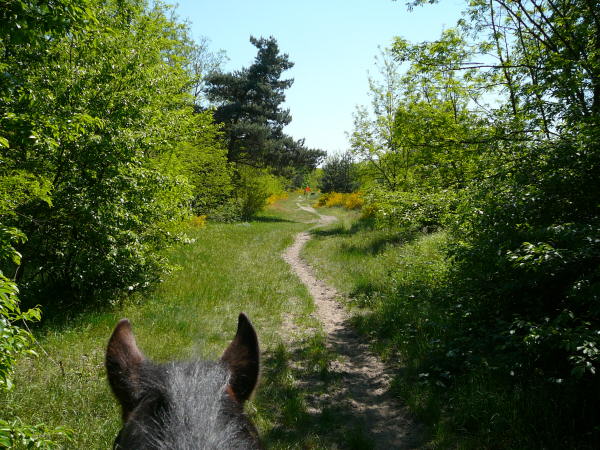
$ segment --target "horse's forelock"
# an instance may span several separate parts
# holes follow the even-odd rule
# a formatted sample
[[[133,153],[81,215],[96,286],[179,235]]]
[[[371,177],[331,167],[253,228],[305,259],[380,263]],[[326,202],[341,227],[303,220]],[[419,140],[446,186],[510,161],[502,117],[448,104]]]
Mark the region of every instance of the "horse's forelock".
[[[258,448],[254,429],[243,413],[242,408],[227,392],[229,384],[229,370],[221,363],[201,362],[191,363],[170,363],[145,370],[147,376],[144,381],[144,388],[149,398],[147,404],[141,404],[139,411],[134,412],[136,435],[143,434],[149,448],[182,450],[211,449]]]

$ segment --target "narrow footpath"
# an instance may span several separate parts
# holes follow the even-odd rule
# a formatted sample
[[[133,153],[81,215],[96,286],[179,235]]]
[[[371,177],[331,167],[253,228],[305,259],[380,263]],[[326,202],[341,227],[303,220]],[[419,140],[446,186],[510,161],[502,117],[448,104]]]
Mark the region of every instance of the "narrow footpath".
[[[293,245],[286,249],[283,255],[284,260],[291,266],[294,272],[307,287],[316,304],[316,313],[327,336],[327,348],[341,357],[331,363],[330,371],[338,374],[341,379],[340,387],[318,399],[314,399],[315,404],[310,406],[318,410],[324,404],[344,404],[369,433],[374,449],[409,449],[418,448],[421,441],[422,430],[410,417],[405,407],[389,394],[389,387],[392,376],[391,371],[370,350],[368,343],[353,330],[349,320],[349,316],[341,302],[337,298],[341,296],[333,287],[316,278],[313,270],[300,256],[302,248],[311,237],[310,232],[301,232],[296,237]],[[314,214],[319,218],[316,227],[327,225],[337,220],[334,216],[321,215],[312,207],[298,204],[298,207]]]

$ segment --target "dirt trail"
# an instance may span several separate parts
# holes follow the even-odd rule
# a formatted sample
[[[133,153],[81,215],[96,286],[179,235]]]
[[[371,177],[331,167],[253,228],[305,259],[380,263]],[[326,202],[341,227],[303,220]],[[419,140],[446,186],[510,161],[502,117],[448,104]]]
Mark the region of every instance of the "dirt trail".
[[[349,316],[342,304],[335,298],[341,296],[334,288],[317,279],[312,269],[300,256],[301,249],[311,237],[310,232],[302,232],[297,235],[292,246],[286,249],[283,258],[307,287],[315,302],[317,315],[327,335],[327,345],[330,350],[342,357],[333,362],[329,370],[338,374],[341,379],[340,388],[335,392],[329,392],[326,397],[318,399],[318,403],[345,402],[351,410],[351,415],[357,419],[371,435],[373,447],[377,449],[410,449],[419,447],[421,429],[410,418],[405,408],[396,401],[388,392],[392,374],[381,361],[370,351],[368,343],[353,330],[349,322]],[[319,216],[317,227],[332,223],[338,219],[333,216],[320,215],[314,208],[298,204],[299,208]],[[318,408],[319,404],[310,406]]]

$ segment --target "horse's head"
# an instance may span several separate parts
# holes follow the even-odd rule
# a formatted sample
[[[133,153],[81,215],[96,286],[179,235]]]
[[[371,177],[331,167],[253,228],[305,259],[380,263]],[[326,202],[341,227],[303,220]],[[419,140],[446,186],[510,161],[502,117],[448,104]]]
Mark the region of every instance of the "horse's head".
[[[130,322],[124,318],[118,323],[109,341],[106,353],[106,366],[109,383],[122,408],[123,426],[115,441],[114,449],[163,449],[182,450],[205,449],[253,449],[260,448],[256,430],[243,411],[243,404],[251,395],[257,383],[259,370],[259,352],[257,336],[251,323],[244,314],[239,314],[237,334],[218,362],[194,362],[155,364],[146,359],[137,346]]]

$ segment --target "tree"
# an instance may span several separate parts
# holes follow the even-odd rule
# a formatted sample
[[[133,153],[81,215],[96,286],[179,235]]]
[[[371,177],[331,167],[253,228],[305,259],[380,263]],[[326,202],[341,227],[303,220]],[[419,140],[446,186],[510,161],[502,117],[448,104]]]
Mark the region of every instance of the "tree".
[[[228,59],[224,50],[220,50],[216,52],[212,52],[209,47],[210,41],[207,37],[201,37],[195,45],[190,58],[190,67],[189,69],[193,76],[192,94],[194,98],[197,112],[200,112],[209,106],[208,100],[205,93],[206,84],[206,80],[209,75],[220,72],[222,66]]]
[[[0,40],[0,48],[3,54],[0,89],[0,134],[6,141],[2,149],[2,178],[22,174],[42,185],[48,185],[50,202],[34,198],[14,206],[17,214],[1,217],[4,224],[22,230],[28,238],[16,248],[24,255],[16,272],[24,301],[50,301],[57,298],[81,301],[101,292],[110,293],[122,289],[136,290],[156,279],[168,265],[158,251],[176,241],[179,226],[190,213],[190,204],[194,197],[194,183],[201,184],[201,177],[192,178],[187,172],[167,163],[168,156],[177,156],[183,146],[193,146],[193,152],[226,162],[217,142],[220,138],[209,112],[195,114],[190,89],[194,79],[188,68],[194,49],[185,26],[169,20],[169,9],[159,4],[151,8],[139,0],[100,1],[90,0],[82,8],[78,3],[64,0],[58,9],[45,7],[42,2],[31,1],[26,10],[8,14],[8,38]],[[25,26],[24,19],[35,13],[39,15],[39,25]],[[11,8],[22,8],[26,2],[11,2]],[[27,35],[20,33],[20,29],[37,30]]]
[[[213,73],[206,78],[206,96],[215,106],[214,116],[216,121],[222,124],[227,142],[229,160],[236,163],[259,167],[271,167],[279,173],[290,167],[305,167],[314,168],[326,153],[321,151],[306,148],[303,140],[295,140],[283,133],[283,129],[291,120],[290,111],[282,107],[285,97],[284,91],[292,85],[293,79],[281,79],[282,73],[294,66],[286,54],[281,54],[276,41],[273,37],[268,39],[251,37],[250,41],[258,50],[254,63],[249,67],[230,73]]]
[[[331,192],[349,193],[354,192],[358,189],[359,185],[356,170],[352,158],[351,152],[347,152],[337,155],[332,155],[327,158],[322,168],[322,175],[319,184],[319,189],[326,193]]]
[[[355,128],[351,136],[352,153],[362,161],[361,170],[367,202],[376,205],[372,210],[378,224],[407,226],[412,221],[415,229],[435,229],[455,207],[457,195],[468,186],[470,181],[482,168],[484,149],[492,129],[481,113],[479,103],[484,90],[475,84],[480,80],[472,73],[455,73],[448,69],[468,58],[472,50],[458,29],[450,29],[443,32],[437,41],[412,44],[401,38],[396,38],[393,48],[382,51],[376,62],[381,77],[369,79],[371,106],[358,108],[355,117]]]
[[[397,189],[406,181],[410,164],[409,159],[409,149],[398,146],[394,130],[395,113],[400,104],[402,91],[402,83],[400,73],[400,63],[396,61],[389,50],[383,50],[376,60],[376,64],[380,75],[380,79],[370,78],[369,83],[371,99],[371,109],[364,106],[357,107],[354,117],[354,129],[350,136],[352,154],[360,160],[368,162],[367,168],[371,179],[391,190]]]

